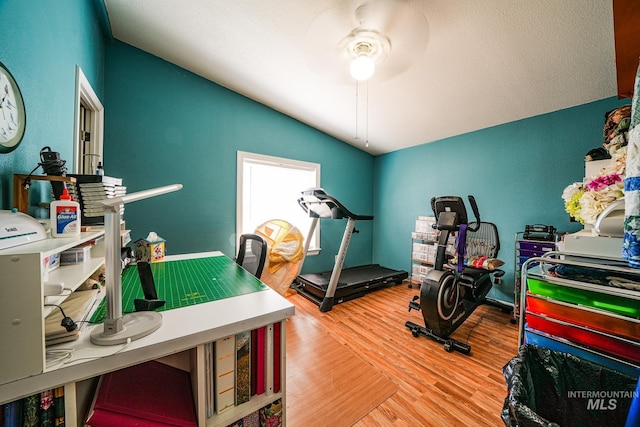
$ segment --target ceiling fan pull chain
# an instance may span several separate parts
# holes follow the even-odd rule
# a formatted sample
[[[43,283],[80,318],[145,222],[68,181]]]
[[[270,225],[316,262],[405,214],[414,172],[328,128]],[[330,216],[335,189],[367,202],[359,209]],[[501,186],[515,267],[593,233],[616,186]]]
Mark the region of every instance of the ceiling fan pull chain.
[[[355,82],[355,102],[355,139],[358,140],[359,138],[359,125],[358,127],[359,121],[359,83],[356,79]]]
[[[365,81],[365,93],[366,97],[365,102],[365,110],[366,108],[365,115],[366,113],[365,120],[365,147],[369,146],[368,134],[369,128],[369,96],[368,85],[368,81]]]

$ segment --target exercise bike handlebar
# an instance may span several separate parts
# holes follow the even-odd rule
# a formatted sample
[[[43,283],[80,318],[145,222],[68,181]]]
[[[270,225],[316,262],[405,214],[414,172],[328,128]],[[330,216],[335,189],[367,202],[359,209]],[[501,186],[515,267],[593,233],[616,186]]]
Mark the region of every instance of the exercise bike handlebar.
[[[473,195],[468,195],[468,199],[473,212],[474,216],[476,220],[475,222],[475,226],[470,226],[469,225],[468,230],[472,231],[476,231],[479,229],[481,222],[479,211],[476,201]]]

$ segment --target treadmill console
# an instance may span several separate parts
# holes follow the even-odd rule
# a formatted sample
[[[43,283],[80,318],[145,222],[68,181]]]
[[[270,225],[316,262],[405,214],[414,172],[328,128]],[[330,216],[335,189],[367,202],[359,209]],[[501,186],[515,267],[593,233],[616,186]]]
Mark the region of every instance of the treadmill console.
[[[327,194],[323,188],[311,188],[306,190],[302,191],[302,196],[298,199],[298,203],[309,216],[315,218],[339,219],[348,218],[352,218],[356,220],[372,220],[374,216],[366,215],[358,215],[351,212],[335,198]]]

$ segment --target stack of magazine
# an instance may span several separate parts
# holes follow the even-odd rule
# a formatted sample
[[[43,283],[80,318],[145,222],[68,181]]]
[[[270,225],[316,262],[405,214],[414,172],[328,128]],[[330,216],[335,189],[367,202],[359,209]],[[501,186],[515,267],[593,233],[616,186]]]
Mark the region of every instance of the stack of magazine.
[[[82,225],[104,225],[104,207],[96,202],[106,199],[122,196],[126,194],[126,187],[122,185],[122,179],[118,178],[100,175],[81,175],[69,174],[68,176],[76,178],[76,182],[70,185],[69,192],[80,205],[82,216],[81,221]],[[124,205],[122,205],[120,214],[122,218],[124,214]]]

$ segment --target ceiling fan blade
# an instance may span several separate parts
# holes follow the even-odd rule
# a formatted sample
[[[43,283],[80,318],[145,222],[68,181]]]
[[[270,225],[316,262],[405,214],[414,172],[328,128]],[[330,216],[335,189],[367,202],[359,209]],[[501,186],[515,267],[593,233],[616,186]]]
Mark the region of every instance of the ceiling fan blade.
[[[357,25],[352,11],[339,8],[332,8],[318,15],[312,22],[305,35],[303,45],[305,59],[310,69],[337,83],[351,83],[348,67],[349,59],[347,53],[339,49],[340,43]]]
[[[376,65],[375,81],[382,81],[396,76],[407,70],[424,52],[428,44],[429,34],[429,28],[428,21],[424,14],[403,0],[371,0],[362,5],[355,13],[363,26],[372,28],[390,41],[390,50]]]
[[[375,81],[382,81],[393,77],[405,71],[424,51],[428,42],[429,30],[428,21],[422,12],[417,10],[404,0],[370,0],[360,5],[354,12],[346,7],[330,9],[322,13],[311,23],[304,40],[305,58],[311,69],[322,74],[323,78],[342,84],[352,84],[354,80],[349,74],[349,64],[351,57],[346,48],[345,40],[361,31],[378,34],[389,42],[390,48],[381,58],[377,58]]]
[[[405,0],[369,0],[358,7],[355,12],[355,17],[356,21],[360,27],[377,31],[390,38],[394,33],[403,32],[411,33],[415,30],[419,30],[422,25],[426,24],[426,19],[423,13],[412,6]]]

